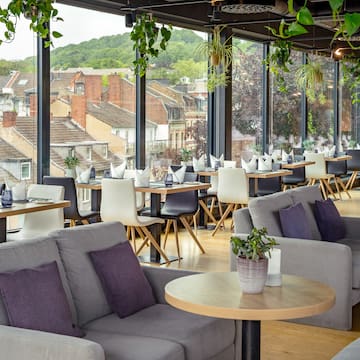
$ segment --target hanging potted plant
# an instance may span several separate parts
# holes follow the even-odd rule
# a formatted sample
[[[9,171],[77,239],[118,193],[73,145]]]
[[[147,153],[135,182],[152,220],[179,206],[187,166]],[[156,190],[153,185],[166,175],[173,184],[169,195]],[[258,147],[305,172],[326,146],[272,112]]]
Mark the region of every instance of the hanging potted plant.
[[[266,254],[270,254],[270,250],[277,244],[274,238],[268,237],[266,228],[256,229],[258,228],[253,228],[250,234],[245,238],[234,235],[230,240],[233,253],[237,256],[237,269],[238,269],[240,285],[243,293],[255,294],[260,293],[263,291],[267,277],[268,261]]]
[[[299,89],[305,91],[307,98],[310,103],[314,103],[317,99],[321,104],[324,104],[326,100],[324,93],[323,85],[324,83],[323,79],[324,77],[322,68],[320,63],[314,62],[309,62],[306,64],[301,65],[299,69],[296,71],[295,76],[296,83]]]
[[[280,92],[287,93],[287,88],[285,78],[285,73],[290,73],[289,65],[293,64],[291,57],[291,52],[292,42],[285,40],[279,39],[274,42],[271,53],[270,51],[265,62],[270,72],[274,75],[275,83],[278,88]]]
[[[198,46],[196,51],[201,55],[205,56],[209,59],[208,74],[208,92],[213,92],[217,86],[226,86],[231,78],[228,74],[232,60],[232,35],[226,38],[223,42],[221,36],[222,31],[227,27],[218,25],[213,28],[212,33],[211,41],[205,41]]]
[[[62,36],[62,34],[56,31],[49,32],[49,24],[51,20],[56,21],[62,21],[63,19],[57,16],[59,11],[53,7],[54,0],[11,0],[5,9],[0,7],[0,23],[4,24],[5,28],[3,35],[3,39],[0,39],[0,44],[3,42],[10,42],[14,39],[16,30],[17,21],[22,14],[26,19],[30,21],[30,29],[36,33],[42,38],[45,39],[45,47],[52,45],[52,38],[58,38]]]
[[[170,40],[172,27],[171,25],[167,26],[163,24],[160,29],[156,24],[156,19],[150,14],[142,14],[136,17],[136,21],[130,34],[130,39],[134,42],[133,49],[138,51],[140,55],[134,62],[133,60],[135,74],[139,74],[141,77],[145,75],[149,62],[153,58],[157,58],[160,51],[165,51],[169,40]]]

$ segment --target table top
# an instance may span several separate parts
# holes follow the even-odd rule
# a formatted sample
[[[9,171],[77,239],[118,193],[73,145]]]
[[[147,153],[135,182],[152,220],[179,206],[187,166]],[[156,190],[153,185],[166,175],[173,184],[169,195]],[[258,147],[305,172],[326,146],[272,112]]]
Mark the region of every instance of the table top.
[[[210,188],[211,184],[207,183],[197,182],[186,182],[182,184],[174,184],[171,186],[165,187],[164,183],[157,182],[151,183],[149,187],[135,187],[136,191],[143,192],[161,194],[168,194],[181,192],[201,190]],[[91,182],[87,184],[81,183],[77,183],[76,186],[80,188],[90,189],[95,190],[101,190],[101,182]]]
[[[352,156],[348,155],[339,155],[341,156],[333,157],[325,157],[325,161],[330,162],[335,162],[348,160],[352,159]]]
[[[296,161],[289,164],[290,163],[281,163],[281,167],[285,169],[294,169],[303,167],[315,164],[315,161],[307,161],[303,160],[305,161]]]
[[[165,298],[169,304],[177,308],[193,313],[221,318],[244,320],[276,320],[300,318],[319,314],[328,310],[335,304],[335,292],[331,287],[319,282],[292,275],[282,275],[282,286],[276,287],[265,286],[264,292],[260,294],[242,294],[237,272],[216,273],[212,272],[192,275],[175,279],[167,284],[165,288]]]
[[[257,171],[246,173],[247,177],[250,178],[261,178],[261,179],[277,177],[292,175],[292,171],[291,170],[283,169],[279,169],[281,170],[269,171]],[[218,172],[214,170],[204,170],[206,171],[201,171],[196,173],[200,176],[218,176]]]
[[[34,212],[54,209],[59,208],[70,207],[70,201],[64,200],[65,201],[43,202],[44,203],[30,202],[20,203],[14,202],[12,207],[8,208],[0,208],[0,218],[4,218],[8,216],[20,215],[22,214]]]

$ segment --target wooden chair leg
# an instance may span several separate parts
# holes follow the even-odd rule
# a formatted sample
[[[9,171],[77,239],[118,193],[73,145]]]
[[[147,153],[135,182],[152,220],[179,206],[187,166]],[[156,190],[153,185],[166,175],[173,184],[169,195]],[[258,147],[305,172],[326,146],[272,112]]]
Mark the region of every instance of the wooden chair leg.
[[[352,198],[347,188],[346,189],[346,185],[343,182],[340,177],[336,177],[336,179],[338,182],[339,186],[342,190],[343,191],[344,191],[349,198],[350,199]]]
[[[136,254],[136,237],[135,228],[136,227],[132,226],[130,228],[131,233],[131,237],[133,245],[134,251]]]
[[[177,252],[179,260],[181,259],[180,252],[180,248],[178,235],[178,231],[177,220],[172,220],[174,232],[176,244],[177,250]]]
[[[144,233],[148,239],[155,248],[159,253],[165,260],[168,265],[170,263],[170,261],[165,253],[161,248],[151,233],[146,227],[142,227],[142,229]]]
[[[82,224],[87,225],[89,224],[89,221],[87,219],[83,219],[81,220]]]
[[[203,200],[199,200],[199,203],[201,207],[202,207],[204,211],[210,219],[210,220],[216,224],[217,222],[217,221],[214,216],[213,214],[208,208],[206,204]]]
[[[193,239],[203,254],[205,251],[201,244],[193,232],[190,226],[186,220],[186,218],[182,216],[180,216],[180,220],[184,226],[185,228]]]
[[[337,198],[330,185],[329,180],[330,179],[327,179],[323,181],[323,183],[328,191],[333,197],[336,201]],[[335,180],[335,182],[337,188],[337,184]]]
[[[214,230],[211,235],[212,236],[214,236],[228,215],[233,209],[234,204],[228,204],[228,206],[223,214],[223,215],[219,221],[218,221]]]
[[[143,240],[142,244],[140,246],[135,253],[137,254],[135,255],[138,255],[144,247],[148,244],[149,240],[147,236],[144,233],[140,227],[136,227],[136,229],[142,238]]]
[[[166,223],[165,233],[163,243],[163,248],[165,249],[166,247],[167,239],[170,231],[171,221],[169,218]]]

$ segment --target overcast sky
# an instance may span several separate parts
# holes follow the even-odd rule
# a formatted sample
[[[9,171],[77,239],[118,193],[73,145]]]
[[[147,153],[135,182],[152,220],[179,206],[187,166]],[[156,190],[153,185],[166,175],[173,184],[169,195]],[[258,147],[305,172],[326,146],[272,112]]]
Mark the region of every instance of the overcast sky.
[[[59,11],[59,15],[65,20],[61,22],[52,23],[52,29],[62,33],[63,37],[59,39],[55,39],[54,43],[55,47],[60,47],[72,43],[76,44],[89,39],[103,37],[101,36],[118,34],[131,31],[131,29],[125,27],[124,17],[67,6],[56,3],[55,6]],[[21,59],[36,54],[36,37],[29,31],[29,22],[23,19],[17,25],[16,37],[14,41],[10,43],[3,43],[0,47],[0,59],[8,59],[6,60]],[[0,0],[0,6],[4,8],[8,2],[7,0]],[[0,26],[0,34],[4,32],[4,28]]]

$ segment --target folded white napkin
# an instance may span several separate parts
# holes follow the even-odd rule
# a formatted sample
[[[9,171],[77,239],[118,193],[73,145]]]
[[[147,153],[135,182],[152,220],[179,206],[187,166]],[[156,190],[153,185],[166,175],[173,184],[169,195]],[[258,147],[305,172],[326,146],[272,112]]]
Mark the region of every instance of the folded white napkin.
[[[282,158],[282,154],[280,149],[276,149],[272,152],[271,156],[274,161],[277,161]]]
[[[215,168],[216,166],[216,162],[219,161],[220,161],[220,167],[223,167],[224,165],[224,156],[223,154],[218,158],[210,154],[210,160],[211,168]]]
[[[81,183],[89,183],[91,168],[90,166],[87,170],[82,170],[81,167],[77,166],[76,167],[76,182]]]
[[[125,160],[122,164],[116,167],[111,163],[110,172],[111,170],[111,177],[113,178],[117,178],[121,179],[124,178],[124,175],[127,164]]]
[[[262,156],[258,158],[258,170],[261,171],[271,171],[272,169],[272,162],[273,160],[271,156],[269,155],[265,156]]]
[[[182,167],[175,171],[169,166],[168,170],[168,174],[172,174],[173,176],[173,181],[179,183],[183,183],[184,181],[185,174],[186,170],[186,166],[182,166]]]
[[[195,159],[197,158],[193,157],[193,164],[194,172],[201,171],[205,170],[205,155],[201,155],[199,159]]]
[[[288,154],[286,151],[282,150],[282,160],[283,162],[287,162],[289,156],[289,154],[294,162],[294,152],[292,149]]]
[[[241,167],[248,173],[256,171],[257,165],[257,156],[255,155],[254,154],[250,160],[251,161],[246,161],[245,159],[241,158]]]
[[[12,192],[14,202],[15,201],[21,200],[25,200],[26,198],[26,183],[24,182],[20,182],[16,184],[12,188]]]
[[[149,187],[150,179],[150,169],[151,168],[147,167],[143,170],[139,169],[141,170],[136,169],[135,172],[135,186],[140,187]]]

